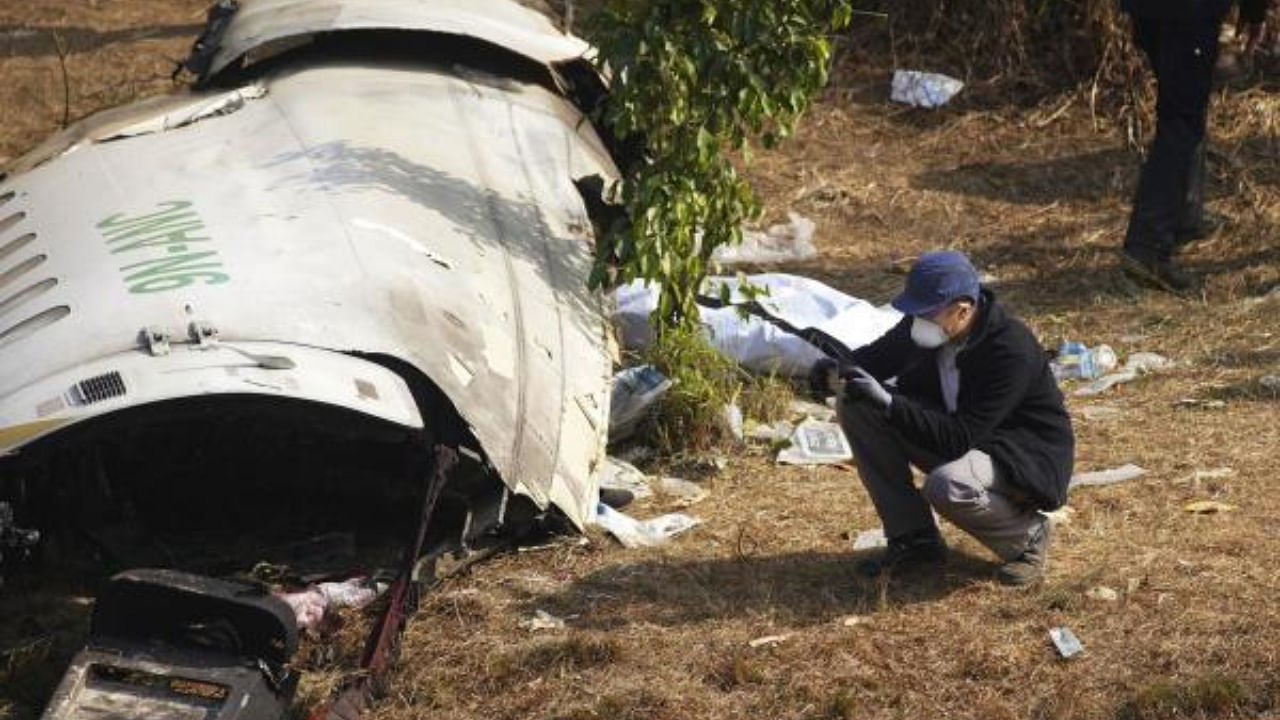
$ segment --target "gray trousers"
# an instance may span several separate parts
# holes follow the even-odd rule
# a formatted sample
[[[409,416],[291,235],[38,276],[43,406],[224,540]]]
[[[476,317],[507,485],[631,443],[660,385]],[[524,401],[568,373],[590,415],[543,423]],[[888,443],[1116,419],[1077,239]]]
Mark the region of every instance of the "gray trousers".
[[[974,449],[958,458],[948,459],[926,449],[911,445],[890,425],[883,411],[866,402],[839,405],[839,419],[853,450],[859,473],[883,525],[885,535],[891,539],[919,531],[936,530],[933,511],[974,537],[1004,560],[1012,560],[1023,552],[1046,520],[1033,506],[1022,491],[1008,482],[987,453]],[[910,465],[918,467],[927,474],[923,486],[917,490]]]

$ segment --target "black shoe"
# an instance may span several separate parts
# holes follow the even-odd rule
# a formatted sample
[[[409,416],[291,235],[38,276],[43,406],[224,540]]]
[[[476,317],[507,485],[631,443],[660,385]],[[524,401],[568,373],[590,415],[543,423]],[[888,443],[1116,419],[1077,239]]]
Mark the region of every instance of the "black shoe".
[[[1175,248],[1182,248],[1195,242],[1211,237],[1223,228],[1227,221],[1225,216],[1211,212],[1205,212],[1198,221],[1178,231],[1175,236]]]
[[[879,557],[863,560],[857,564],[857,574],[867,578],[876,578],[887,572],[901,573],[939,566],[945,563],[947,555],[946,544],[935,530],[925,530],[889,540],[887,549]]]
[[[1001,565],[997,572],[998,579],[1004,584],[1014,586],[1024,586],[1037,582],[1042,579],[1048,563],[1048,550],[1052,533],[1052,526],[1049,518],[1044,518],[1040,527],[1024,551],[1017,557]]]
[[[1169,260],[1162,260],[1134,255],[1126,248],[1121,254],[1121,267],[1126,275],[1138,281],[1177,295],[1185,295],[1199,289],[1199,281],[1193,276],[1177,267]]]

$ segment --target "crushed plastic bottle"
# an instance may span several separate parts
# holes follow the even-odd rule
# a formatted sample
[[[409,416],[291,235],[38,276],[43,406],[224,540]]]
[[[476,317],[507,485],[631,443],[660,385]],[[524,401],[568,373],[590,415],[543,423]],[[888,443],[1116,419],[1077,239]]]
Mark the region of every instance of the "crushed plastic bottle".
[[[1118,359],[1113,349],[1109,346],[1104,344],[1092,349],[1077,341],[1063,341],[1059,347],[1057,355],[1050,366],[1056,380],[1060,382],[1070,379],[1084,379],[1091,380],[1100,377],[1116,367]]]

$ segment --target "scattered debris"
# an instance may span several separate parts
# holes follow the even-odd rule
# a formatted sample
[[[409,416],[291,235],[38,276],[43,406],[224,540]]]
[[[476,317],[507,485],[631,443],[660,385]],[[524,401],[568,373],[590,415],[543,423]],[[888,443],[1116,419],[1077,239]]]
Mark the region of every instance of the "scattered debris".
[[[777,457],[778,464],[805,465],[837,464],[847,462],[853,458],[852,450],[839,424],[807,420],[797,427],[791,439],[791,446],[781,451]]]
[[[1227,406],[1226,401],[1214,399],[1183,398],[1178,400],[1173,404],[1177,407],[1190,408],[1197,408],[1209,410],[1222,409]]]
[[[608,457],[602,466],[599,476],[599,485],[602,491],[611,491],[629,494],[632,500],[643,499],[652,496],[651,486],[645,474],[630,463],[613,457]]]
[[[1082,652],[1084,648],[1081,643],[1071,630],[1065,627],[1057,627],[1049,630],[1049,634],[1050,638],[1060,655],[1064,659],[1068,659]]]
[[[747,643],[752,648],[758,648],[766,646],[775,646],[788,640],[793,636],[790,634],[785,634],[781,635],[776,635],[766,636],[754,639]]]
[[[1075,509],[1068,506],[1064,506],[1054,511],[1042,511],[1041,514],[1048,519],[1056,527],[1070,524],[1072,516],[1076,513]]]
[[[890,97],[891,101],[923,108],[935,108],[947,104],[964,86],[963,81],[941,74],[907,70],[896,70],[893,76]]]
[[[762,424],[753,425],[745,435],[752,440],[772,444],[787,443],[795,432],[795,425],[785,421],[779,421],[770,425]]]
[[[721,418],[726,428],[739,444],[744,441],[744,420],[741,408],[735,403],[725,404],[721,411]]]
[[[1224,479],[1234,476],[1235,472],[1233,468],[1227,467],[1222,467],[1209,470],[1197,470],[1189,474],[1175,480],[1173,484],[1184,485],[1190,484],[1193,489],[1198,488],[1201,481],[1208,480]]]
[[[1073,488],[1085,486],[1102,486],[1120,483],[1140,477],[1146,474],[1148,470],[1131,463],[1112,469],[1075,474],[1071,479],[1069,487]]]
[[[735,245],[728,245],[717,248],[712,255],[712,261],[726,267],[748,264],[759,265],[799,261],[816,257],[819,251],[812,241],[817,227],[812,220],[794,212],[788,212],[788,223],[774,225],[763,231],[743,228],[742,243]]]
[[[547,630],[563,630],[566,626],[565,620],[555,616],[543,610],[537,609],[531,618],[520,621],[520,627],[530,632],[535,632]]]
[[[824,422],[834,422],[837,416],[835,409],[827,405],[799,399],[794,399],[789,406],[789,411],[792,417],[801,418],[809,418]]]
[[[614,376],[610,408],[609,435],[610,442],[615,442],[631,435],[639,423],[654,405],[671,387],[672,381],[650,364],[622,370]]]
[[[317,627],[331,609],[350,608],[361,608],[373,601],[388,587],[384,584],[372,584],[367,578],[359,577],[340,582],[325,582],[316,584],[296,592],[275,594],[293,610],[299,629],[311,630]]]
[[[1085,595],[1091,599],[1100,601],[1113,602],[1119,600],[1119,593],[1115,590],[1109,587],[1103,586],[1098,586],[1088,590]]]
[[[701,521],[681,513],[676,513],[664,515],[644,521],[640,521],[600,503],[597,507],[596,523],[615,537],[624,547],[631,548],[660,546],[668,542],[670,538],[699,524]]]
[[[1056,357],[1050,363],[1051,371],[1059,382],[1069,379],[1095,379],[1114,369],[1118,362],[1116,354],[1110,346],[1104,344],[1092,349],[1077,341],[1063,341],[1059,346]]]
[[[1081,408],[1081,414],[1086,421],[1094,422],[1118,418],[1123,415],[1123,410],[1115,406],[1103,405],[1092,405]]]
[[[710,490],[696,483],[679,478],[669,477],[661,477],[656,482],[657,489],[662,493],[672,497],[677,507],[687,507],[702,501],[710,495]]]
[[[854,540],[853,545],[854,551],[866,550],[887,547],[887,539],[882,528],[859,532]]]
[[[288,664],[298,647],[297,627],[288,604],[250,585],[165,570],[131,570],[113,577],[96,599],[87,644],[74,657],[42,716],[50,720],[90,717],[157,718],[284,718],[297,685]]]
[[[1168,369],[1174,365],[1173,361],[1158,354],[1147,352],[1139,352],[1131,355],[1119,372],[1108,374],[1098,378],[1088,385],[1076,390],[1074,395],[1080,397],[1086,397],[1100,394],[1116,385],[1133,381],[1143,374]]]
[[[1229,512],[1237,509],[1237,506],[1214,500],[1202,500],[1192,502],[1184,506],[1184,511],[1194,514],[1213,514]]]

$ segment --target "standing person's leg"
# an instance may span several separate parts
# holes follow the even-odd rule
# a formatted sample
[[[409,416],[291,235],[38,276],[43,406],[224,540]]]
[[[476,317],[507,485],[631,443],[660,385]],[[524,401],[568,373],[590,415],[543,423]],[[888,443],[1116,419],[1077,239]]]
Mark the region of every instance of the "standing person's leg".
[[[1170,261],[1187,214],[1188,200],[1200,194],[1192,187],[1193,173],[1204,136],[1213,71],[1218,49],[1218,21],[1207,19],[1199,21],[1158,21],[1135,17],[1135,39],[1149,56],[1158,81],[1157,133],[1141,173],[1125,243],[1126,269],[1143,278],[1175,291],[1191,289],[1193,281],[1173,267]]]

